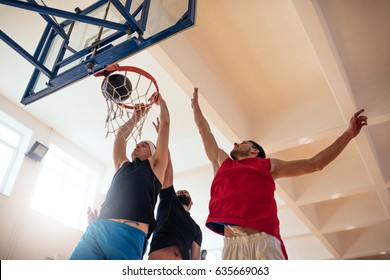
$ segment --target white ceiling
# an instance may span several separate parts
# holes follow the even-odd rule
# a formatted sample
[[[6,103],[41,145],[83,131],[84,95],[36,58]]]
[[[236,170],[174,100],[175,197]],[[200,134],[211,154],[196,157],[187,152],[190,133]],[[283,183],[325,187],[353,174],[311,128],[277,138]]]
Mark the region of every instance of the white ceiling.
[[[290,259],[390,259],[390,54],[390,1],[384,0],[197,0],[197,25],[119,63],[140,67],[151,73],[157,80],[162,94],[167,101],[171,114],[171,148],[177,187],[186,187],[192,194],[195,204],[192,210],[193,217],[201,224],[205,222],[212,172],[193,121],[190,100],[194,86],[200,87],[201,105],[223,149],[230,150],[234,141],[253,139],[262,144],[269,156],[287,160],[310,157],[330,144],[345,130],[352,114],[360,108],[365,108],[369,124],[337,159],[321,172],[299,177],[277,181],[277,198],[282,233]],[[0,93],[111,167],[112,136],[106,139],[104,126],[106,105],[99,91],[101,79],[90,77],[25,107],[19,103],[32,71],[33,67],[0,40],[1,70]],[[1,5],[0,28],[32,53],[41,34],[41,25],[32,13]],[[204,248],[217,252],[222,246],[221,238],[204,228]],[[158,114],[155,107],[149,114],[142,138],[155,138],[152,122]],[[46,0],[48,7],[71,8],[93,2],[62,1]],[[15,23],[16,18],[23,19],[25,29]]]

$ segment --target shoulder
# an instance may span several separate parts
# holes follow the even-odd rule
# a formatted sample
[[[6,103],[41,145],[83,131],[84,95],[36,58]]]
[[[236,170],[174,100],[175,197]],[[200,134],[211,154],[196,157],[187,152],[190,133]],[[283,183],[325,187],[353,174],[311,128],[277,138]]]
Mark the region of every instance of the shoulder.
[[[160,199],[170,198],[171,197],[176,196],[176,193],[173,185],[169,187],[161,190],[160,193]]]
[[[278,168],[283,162],[284,161],[275,158],[271,158],[269,159],[270,161],[270,169],[271,173],[276,172]]]
[[[236,161],[232,159],[233,158],[227,157],[225,159],[220,162],[220,167],[227,165],[232,164]]]
[[[125,168],[131,164],[132,162],[127,159],[125,160],[118,165],[117,171],[119,171],[121,169]]]
[[[221,164],[227,159],[230,159],[229,155],[223,150],[219,148],[218,149],[218,163]]]

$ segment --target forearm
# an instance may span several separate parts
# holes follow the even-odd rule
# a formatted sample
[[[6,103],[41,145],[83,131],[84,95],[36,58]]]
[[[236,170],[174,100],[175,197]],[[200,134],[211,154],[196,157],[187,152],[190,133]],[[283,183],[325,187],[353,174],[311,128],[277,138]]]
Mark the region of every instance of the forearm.
[[[154,155],[150,158],[154,173],[163,185],[168,162],[169,155],[168,148],[169,138],[170,122],[170,118],[168,109],[165,101],[161,98],[158,104],[160,107],[160,112],[158,130],[158,135],[156,143],[156,151]]]
[[[167,188],[173,185],[173,168],[170,153],[168,150],[168,164],[165,172],[163,185],[162,186],[163,189]]]
[[[133,116],[119,128],[116,134],[116,138],[115,141],[122,140],[126,140],[135,127],[137,123],[137,120],[135,116]]]
[[[165,100],[161,100],[159,104],[160,108],[159,122],[158,135],[156,145],[158,157],[159,158],[161,157],[166,159],[167,160],[165,166],[166,166],[168,159],[169,152],[168,151],[169,136],[170,122],[170,115]]]
[[[169,127],[170,121],[170,117],[168,108],[164,99],[160,103],[160,117],[159,115],[160,123],[160,129],[163,125],[163,127]]]
[[[310,159],[310,160],[314,162],[315,165],[317,170],[321,170],[322,169],[339,156],[340,154],[345,148],[352,139],[354,137],[347,131],[341,135],[341,136],[336,139],[334,143],[333,143],[325,149],[320,152]]]
[[[217,143],[215,138],[208,123],[200,109],[198,105],[193,107],[194,115],[194,119],[199,131],[204,147],[207,156],[210,161],[213,165],[214,173],[219,169],[219,161],[220,163],[219,156],[220,150]],[[223,158],[224,160],[226,156],[224,154]]]
[[[199,106],[195,106],[193,107],[194,119],[196,124],[198,128],[200,134],[202,134],[202,132],[211,132],[211,130],[209,125],[201,110]]]

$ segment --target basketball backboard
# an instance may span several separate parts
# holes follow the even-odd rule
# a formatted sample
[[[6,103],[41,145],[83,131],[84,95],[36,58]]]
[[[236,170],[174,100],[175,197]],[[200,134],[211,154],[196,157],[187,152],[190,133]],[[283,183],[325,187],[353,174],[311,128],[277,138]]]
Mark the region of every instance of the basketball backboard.
[[[108,66],[116,63],[193,25],[195,20],[195,12],[196,0],[116,0],[80,1],[80,5],[91,4],[86,7],[74,7],[74,10],[56,8],[56,1],[46,0],[44,4],[39,4],[33,0],[22,1],[0,0],[0,4],[30,11],[39,14],[42,24],[42,36],[36,47],[34,54],[30,54],[9,35],[0,30],[0,38],[21,55],[35,67],[31,79],[21,100],[22,104],[27,105],[79,80],[104,69]],[[17,20],[23,21],[23,17]]]

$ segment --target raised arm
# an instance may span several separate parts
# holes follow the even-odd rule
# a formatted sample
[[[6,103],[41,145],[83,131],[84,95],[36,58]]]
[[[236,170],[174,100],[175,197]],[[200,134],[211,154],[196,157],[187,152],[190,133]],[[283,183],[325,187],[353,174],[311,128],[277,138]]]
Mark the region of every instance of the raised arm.
[[[168,149],[168,162],[164,177],[164,180],[162,184],[162,189],[165,189],[173,185],[173,168],[170,153]],[[158,117],[156,123],[154,121],[153,124],[158,134],[160,123],[160,121]]]
[[[359,114],[364,113],[364,108],[354,114],[346,131],[329,146],[309,159],[305,159],[292,161],[284,161],[276,159],[271,159],[271,172],[274,179],[282,177],[288,177],[297,176],[321,170],[336,158],[345,148],[350,141],[360,133],[362,127],[367,125],[367,117]]]
[[[228,156],[226,152],[219,148],[214,136],[211,131],[210,127],[201,110],[199,105],[198,98],[198,88],[194,88],[194,91],[191,105],[192,105],[194,115],[194,119],[200,133],[207,156],[213,165],[214,173],[215,174],[219,168],[222,163]]]
[[[135,106],[134,113],[130,119],[119,128],[115,136],[115,139],[113,151],[113,157],[115,170],[118,170],[124,162],[129,161],[126,153],[127,145],[127,139],[135,127],[137,123],[145,113],[147,113],[148,109],[146,109],[144,104],[136,104]]]
[[[150,163],[154,173],[161,183],[163,183],[166,169],[168,164],[169,156],[168,146],[169,140],[170,118],[168,108],[164,99],[159,95],[156,100],[156,104],[160,106],[160,114],[159,119],[160,121],[158,129],[158,135],[156,143],[156,151],[153,156],[149,158]]]

